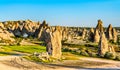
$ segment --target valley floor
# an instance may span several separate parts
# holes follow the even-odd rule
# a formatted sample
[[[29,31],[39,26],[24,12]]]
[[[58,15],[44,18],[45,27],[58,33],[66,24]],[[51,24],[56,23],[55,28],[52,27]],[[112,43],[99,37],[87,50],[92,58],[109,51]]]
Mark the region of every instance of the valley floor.
[[[57,62],[50,64],[37,63],[29,61],[25,59],[21,58],[21,56],[15,56],[11,55],[13,56],[0,56],[0,69],[3,70],[89,70],[87,69],[94,70],[105,70],[103,69],[107,70],[106,69],[110,70],[108,69],[113,70],[120,69],[120,61],[116,61],[104,59],[96,58],[84,57],[80,57],[80,59],[78,60],[66,60],[62,62]]]

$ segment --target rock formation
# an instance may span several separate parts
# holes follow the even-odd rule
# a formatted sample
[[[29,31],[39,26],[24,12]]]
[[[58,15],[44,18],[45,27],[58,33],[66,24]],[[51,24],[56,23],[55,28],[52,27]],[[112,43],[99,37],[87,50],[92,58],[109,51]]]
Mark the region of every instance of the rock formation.
[[[62,32],[62,40],[67,40],[67,36],[68,32],[67,28],[65,27]]]
[[[108,45],[108,42],[106,37],[104,33],[101,33],[100,40],[98,46],[98,55],[103,57],[104,56],[106,52],[111,52],[109,53],[115,54],[115,51],[113,46]]]
[[[106,34],[106,36],[109,41],[112,40],[114,41],[112,42],[117,42],[117,33],[115,29],[116,28],[113,28],[111,24],[110,24],[107,29]]]
[[[106,36],[108,40],[112,40],[113,39],[112,34],[112,25],[110,24],[107,29],[106,34]]]
[[[98,46],[98,55],[100,56],[104,56],[105,53],[108,52],[108,43],[104,33],[103,31],[100,36],[100,40]]]
[[[13,43],[15,40],[12,38],[10,38],[15,36],[11,33],[7,31],[7,30],[1,22],[0,25],[0,41],[4,43]]]
[[[98,23],[95,29],[94,34],[94,42],[99,42],[100,36],[100,34],[104,32],[103,28],[103,24],[101,20],[98,20]]]
[[[42,35],[44,30],[48,27],[48,23],[47,25],[45,20],[41,23],[43,24],[40,24],[38,29],[36,29],[35,33],[35,37],[39,39],[44,37],[40,37],[45,35]],[[41,40],[42,40],[43,39],[41,39]]]
[[[48,54],[55,58],[59,58],[57,59],[61,58],[61,53],[62,55],[61,51],[62,43],[61,45],[62,36],[62,32],[60,28],[61,27],[55,27],[55,30],[53,31],[49,29],[46,29],[45,31],[45,35],[44,33],[45,37],[45,41],[47,45],[46,51],[47,49]]]
[[[87,31],[85,28],[84,28],[82,32],[82,39],[85,39]]]
[[[98,43],[100,39],[100,37],[98,29],[95,29],[94,36],[94,42]]]
[[[92,41],[93,43],[94,39],[94,29],[92,27],[89,32],[89,41]]]
[[[109,45],[108,48],[108,52],[109,52],[115,55],[115,51],[113,46]]]
[[[98,20],[98,25],[97,23],[96,29],[98,29],[99,33],[103,32],[104,31],[103,28],[103,24],[101,20]]]
[[[116,42],[117,42],[117,33],[114,27],[112,30],[113,41]]]

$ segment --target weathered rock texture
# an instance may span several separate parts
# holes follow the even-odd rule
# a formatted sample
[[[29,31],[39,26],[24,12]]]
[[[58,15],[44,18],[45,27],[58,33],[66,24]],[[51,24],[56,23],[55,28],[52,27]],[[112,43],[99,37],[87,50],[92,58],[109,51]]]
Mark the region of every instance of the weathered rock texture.
[[[117,42],[117,32],[115,28],[113,28],[112,31],[113,41],[116,42]]]
[[[100,20],[98,20],[98,25],[97,23],[96,29],[98,29],[99,33],[103,32],[104,31],[103,26],[103,22]]]
[[[101,33],[100,42],[99,40],[98,49],[98,55],[100,56],[104,56],[106,52],[109,52],[115,54],[115,51],[113,46],[108,45],[108,42],[106,37],[104,33]]]
[[[88,36],[89,41],[92,41],[93,43],[94,39],[94,29],[92,27],[89,32],[89,38]]]
[[[45,36],[43,35],[42,35],[44,30],[48,27],[48,23],[47,25],[45,19],[42,24],[40,24],[38,29],[36,29],[35,33],[35,37],[41,40],[44,40],[41,38],[45,38],[41,36]]]
[[[106,36],[108,40],[112,40],[113,39],[112,34],[112,25],[110,24],[107,29],[106,34]]]
[[[111,24],[110,24],[107,29],[106,34],[106,36],[109,41],[112,40],[114,41],[112,42],[117,42],[117,33],[115,29],[116,28],[113,28]]]
[[[11,33],[7,31],[7,28],[6,30],[4,26],[1,22],[0,25],[0,41],[2,42],[9,43],[13,43],[15,40],[11,37],[13,37],[15,36]]]
[[[55,29],[54,30],[46,29],[45,31],[45,35],[44,33],[45,37],[45,41],[47,45],[47,48],[46,49],[49,55],[52,55],[52,57],[60,59],[58,58],[61,58],[61,53],[62,55],[61,51],[62,43],[61,45],[62,36],[62,32],[60,28],[61,27],[55,27]]]
[[[100,39],[100,37],[98,29],[95,29],[94,36],[94,42],[97,42],[98,43]]]
[[[14,35],[18,37],[22,37],[33,36],[35,31],[38,27],[39,26],[39,22],[34,22],[30,20],[24,20],[26,21],[19,20],[21,21],[9,21],[3,22],[5,27],[8,31],[11,31]]]
[[[82,39],[85,39],[87,31],[85,28],[84,28],[82,32]]]
[[[105,53],[108,52],[108,43],[104,33],[102,31],[100,38],[100,40],[98,46],[98,55],[100,56],[104,56]]]
[[[104,32],[103,28],[103,24],[101,20],[98,20],[98,23],[95,29],[94,34],[94,42],[99,42],[100,36],[101,33]]]
[[[62,32],[62,40],[67,40],[68,39],[67,34],[68,36],[68,32],[67,28],[64,28]]]

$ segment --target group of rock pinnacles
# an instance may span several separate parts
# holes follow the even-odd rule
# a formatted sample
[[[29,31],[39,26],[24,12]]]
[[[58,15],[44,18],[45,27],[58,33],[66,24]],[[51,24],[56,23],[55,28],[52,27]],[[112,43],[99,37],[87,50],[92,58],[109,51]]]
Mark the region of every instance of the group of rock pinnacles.
[[[73,27],[57,26],[50,26],[45,22],[47,21],[39,22],[34,22],[30,20],[22,20],[20,21],[10,21],[0,22],[0,40],[5,43],[8,44],[15,44],[16,42],[14,38],[12,37],[24,37],[22,38],[31,37],[36,38],[40,40],[40,41],[44,41],[46,44],[46,50],[50,56],[52,56],[56,58],[61,58],[62,52],[61,53],[62,43],[60,43],[64,40],[67,40],[69,42],[73,39],[79,37],[81,37],[82,40],[92,42],[98,43],[98,54],[99,56],[103,56],[106,52],[110,52],[115,54],[115,52],[114,47],[109,45],[108,42],[109,41],[117,42],[117,35],[119,31],[112,27],[111,23],[107,28],[103,27],[103,22],[100,20],[98,20],[97,26],[94,28],[89,28],[89,29],[81,27]]]

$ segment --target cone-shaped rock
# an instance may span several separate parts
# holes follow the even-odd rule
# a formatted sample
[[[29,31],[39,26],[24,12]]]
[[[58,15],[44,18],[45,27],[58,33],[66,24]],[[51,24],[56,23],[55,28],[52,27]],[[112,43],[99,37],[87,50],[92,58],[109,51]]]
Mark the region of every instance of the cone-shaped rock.
[[[117,42],[117,33],[115,29],[115,28],[112,29],[113,41],[116,42]]]
[[[95,29],[94,36],[94,42],[98,43],[100,39],[100,37],[98,29]]]
[[[98,55],[100,56],[104,56],[105,53],[108,52],[108,42],[104,33],[105,32],[102,32],[100,38],[100,40],[98,46]]]
[[[95,29],[91,28],[89,34],[89,39],[90,41],[94,41],[94,30]]]
[[[108,40],[112,40],[113,39],[112,34],[112,29],[113,29],[111,24],[110,24],[107,29],[106,34],[106,36]]]
[[[84,28],[82,32],[82,39],[84,39],[86,35],[87,31],[85,28]]]
[[[94,42],[99,42],[100,36],[101,33],[104,32],[103,28],[103,24],[101,20],[98,20],[98,23],[95,29],[94,34]]]
[[[100,33],[103,32],[103,24],[101,20],[98,20],[98,25],[97,23],[96,30],[97,28]]]

